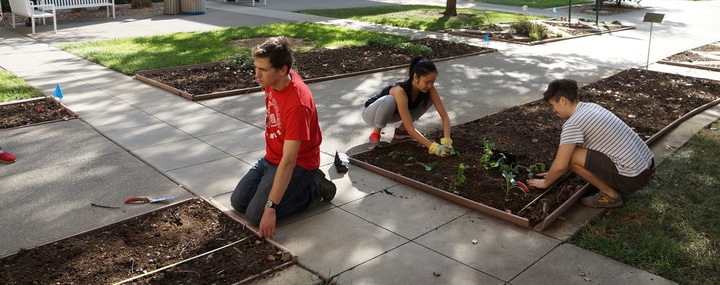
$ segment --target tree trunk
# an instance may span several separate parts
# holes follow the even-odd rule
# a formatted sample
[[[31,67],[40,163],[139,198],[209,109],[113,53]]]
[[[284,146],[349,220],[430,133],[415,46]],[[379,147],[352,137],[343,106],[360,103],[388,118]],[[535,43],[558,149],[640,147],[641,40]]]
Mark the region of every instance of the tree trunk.
[[[448,17],[453,16],[457,16],[457,7],[456,9],[457,0],[447,0],[446,5],[445,11],[443,13],[444,16]]]
[[[145,8],[149,8],[153,6],[152,0],[131,0],[131,9],[138,9]]]

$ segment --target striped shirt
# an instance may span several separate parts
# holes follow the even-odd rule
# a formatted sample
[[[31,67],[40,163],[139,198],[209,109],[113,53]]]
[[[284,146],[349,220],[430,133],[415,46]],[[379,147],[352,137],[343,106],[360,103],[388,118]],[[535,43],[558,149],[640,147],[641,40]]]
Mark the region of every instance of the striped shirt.
[[[573,144],[605,154],[614,162],[619,174],[628,177],[635,177],[648,168],[650,162],[654,155],[645,142],[628,126],[610,111],[595,103],[579,102],[570,118],[563,124],[560,141],[560,145]]]

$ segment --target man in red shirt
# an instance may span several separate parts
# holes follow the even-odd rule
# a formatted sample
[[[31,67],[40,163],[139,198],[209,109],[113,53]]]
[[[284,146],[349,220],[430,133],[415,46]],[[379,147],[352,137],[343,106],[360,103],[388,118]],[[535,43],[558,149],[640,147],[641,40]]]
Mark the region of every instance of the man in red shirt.
[[[288,39],[284,37],[272,37],[252,50],[257,82],[265,90],[266,120],[265,138],[266,144],[266,154],[242,177],[231,196],[231,203],[234,209],[244,214],[248,221],[258,226],[259,237],[271,238],[275,233],[276,219],[301,212],[307,208],[318,198],[324,201],[329,201],[335,196],[336,186],[318,169],[320,162],[320,145],[322,140],[317,111],[312,93],[296,72],[292,70],[293,56]]]

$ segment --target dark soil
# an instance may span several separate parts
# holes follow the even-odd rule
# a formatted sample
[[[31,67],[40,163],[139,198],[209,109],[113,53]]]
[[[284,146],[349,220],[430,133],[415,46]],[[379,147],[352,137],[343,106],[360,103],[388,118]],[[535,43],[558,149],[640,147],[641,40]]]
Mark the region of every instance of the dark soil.
[[[12,128],[36,124],[50,121],[61,120],[67,120],[74,117],[74,114],[69,113],[67,109],[55,100],[48,97],[36,99],[0,104],[0,129]]]
[[[720,68],[720,43],[716,42],[678,53],[662,60],[666,61],[685,64],[698,67]]]
[[[477,120],[452,127],[454,146],[462,155],[455,157],[441,158],[427,154],[427,149],[412,141],[402,142],[351,156],[356,159],[408,178],[515,215],[527,218],[533,225],[541,221],[584,184],[579,178],[573,177],[551,189],[541,200],[521,212],[519,211],[544,191],[532,188],[530,193],[525,193],[516,187],[506,193],[506,181],[497,169],[485,171],[485,164],[480,163],[484,138],[494,144],[496,149],[514,155],[517,164],[528,166],[542,162],[548,167],[552,164],[558,145],[563,120],[553,113],[551,107],[540,99],[520,106],[513,107]],[[598,103],[616,114],[646,140],[674,121],[694,109],[720,97],[720,82],[636,69],[631,69],[582,87],[580,91],[582,101]],[[461,163],[468,166],[463,172],[466,182],[456,186],[459,177],[458,168]],[[437,167],[429,171],[415,162],[428,163],[437,162]],[[442,135],[442,131],[434,131],[427,134],[430,139],[438,141]],[[515,179],[524,182],[528,178],[522,170]]]
[[[45,245],[29,249],[22,249],[17,253],[0,260],[0,284],[111,284],[165,267],[168,269],[138,279],[130,284],[232,284],[283,265],[282,251],[271,244],[257,238],[256,234],[215,208],[198,199],[188,201],[83,234]],[[175,266],[168,266],[235,242],[243,240],[229,247]]]
[[[341,75],[353,74],[385,68],[404,66],[409,62],[413,55],[374,46],[361,46],[332,49],[324,49],[295,53],[296,69],[306,82],[310,80],[335,77]],[[144,77],[167,85],[194,95],[198,95],[238,89],[257,88],[257,83],[254,77],[254,71],[233,68],[225,66],[220,63],[181,69],[165,70],[143,73]],[[410,41],[413,43],[426,45],[433,50],[434,56],[430,59],[435,60],[483,52],[490,52],[495,50],[487,48],[441,40],[428,38]]]

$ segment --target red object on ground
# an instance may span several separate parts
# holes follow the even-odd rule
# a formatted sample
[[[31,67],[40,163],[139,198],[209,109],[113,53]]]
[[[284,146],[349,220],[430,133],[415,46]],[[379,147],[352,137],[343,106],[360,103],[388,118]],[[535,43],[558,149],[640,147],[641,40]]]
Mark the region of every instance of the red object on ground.
[[[16,156],[10,153],[6,152],[2,152],[1,154],[0,152],[0,162],[5,163],[12,163],[16,161]]]
[[[523,189],[526,193],[530,193],[530,191],[529,187],[522,182],[518,181],[516,181],[516,185]]]

